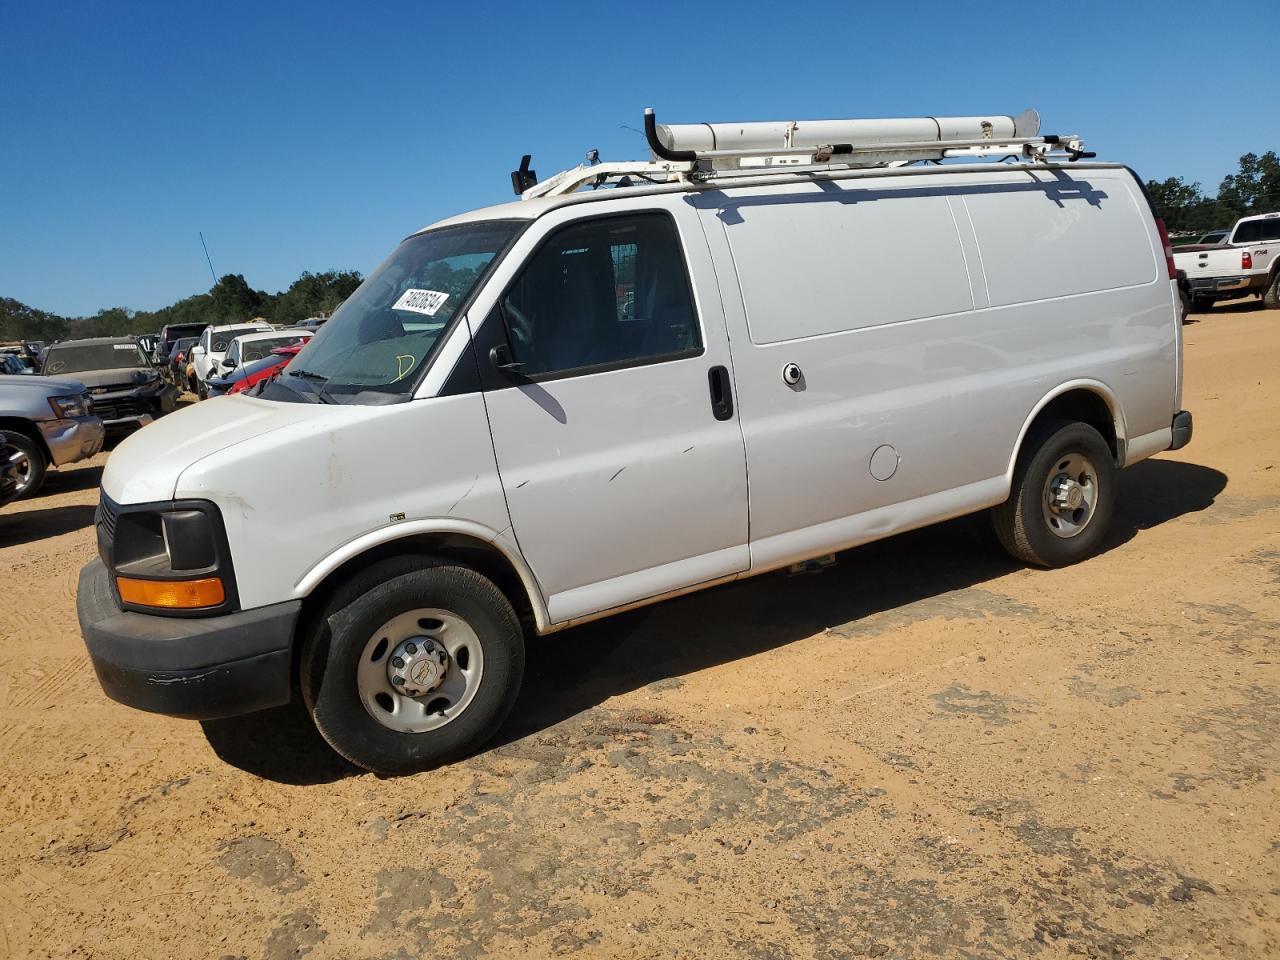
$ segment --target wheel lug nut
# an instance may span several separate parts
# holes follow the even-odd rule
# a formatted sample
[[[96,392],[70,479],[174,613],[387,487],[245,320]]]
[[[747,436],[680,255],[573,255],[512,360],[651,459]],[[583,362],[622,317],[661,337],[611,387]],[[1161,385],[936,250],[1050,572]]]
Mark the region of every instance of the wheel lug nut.
[[[392,679],[393,684],[399,686],[403,686],[405,683],[405,677],[397,676]]]
[[[392,659],[392,665],[397,669],[405,667],[405,662],[402,657],[397,656]]]
[[[411,642],[406,645],[405,650],[409,655],[413,655],[417,653],[417,645]]]

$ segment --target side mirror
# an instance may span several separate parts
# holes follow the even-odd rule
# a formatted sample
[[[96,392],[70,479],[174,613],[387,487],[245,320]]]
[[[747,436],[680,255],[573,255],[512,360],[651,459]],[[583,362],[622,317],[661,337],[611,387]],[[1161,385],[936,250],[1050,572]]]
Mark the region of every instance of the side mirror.
[[[222,368],[229,370],[234,369],[237,365],[235,361],[228,359],[224,359],[222,362]]]
[[[510,375],[519,375],[525,364],[513,360],[509,344],[502,343],[495,346],[490,351],[489,356],[490,362],[494,368],[500,372]]]
[[[203,355],[205,352],[204,348],[200,345],[196,345],[192,346],[191,351],[191,356],[194,357]]]

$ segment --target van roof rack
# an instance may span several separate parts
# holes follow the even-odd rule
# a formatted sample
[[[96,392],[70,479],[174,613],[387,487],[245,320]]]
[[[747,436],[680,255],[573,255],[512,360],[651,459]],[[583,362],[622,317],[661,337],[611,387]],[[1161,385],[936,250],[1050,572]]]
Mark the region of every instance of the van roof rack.
[[[629,186],[637,179],[649,183],[705,183],[724,176],[742,177],[877,167],[898,167],[916,163],[935,163],[954,158],[1016,158],[1027,165],[1094,158],[1094,153],[1084,151],[1081,137],[1039,134],[1040,115],[1030,108],[1015,116],[938,117],[872,120],[865,119],[659,125],[653,108],[645,108],[644,131],[652,154],[648,161],[599,162],[596,150],[589,153],[586,162],[541,181],[529,166],[532,157],[525,155],[518,170],[511,173],[513,188],[522,199],[562,196],[588,186]]]

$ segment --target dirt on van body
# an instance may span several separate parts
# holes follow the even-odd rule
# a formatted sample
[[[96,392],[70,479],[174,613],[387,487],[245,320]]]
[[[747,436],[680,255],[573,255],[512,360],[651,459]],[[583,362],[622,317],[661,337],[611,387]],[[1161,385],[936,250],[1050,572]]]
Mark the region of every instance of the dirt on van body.
[[[805,577],[765,576],[532,642],[523,698],[499,741],[468,761],[422,775],[387,781],[352,769],[326,750],[298,710],[202,725],[129,711],[101,694],[78,634],[73,599],[78,568],[94,553],[91,522],[103,458],[52,475],[46,493],[0,512],[0,957],[204,958],[731,957],[1264,957],[1280,951],[1280,317],[1251,304],[1217,309],[1186,326],[1186,406],[1195,413],[1194,443],[1125,472],[1121,507],[1105,554],[1071,570],[1024,570],[1002,556],[980,520],[968,519],[846,553],[833,570]]]

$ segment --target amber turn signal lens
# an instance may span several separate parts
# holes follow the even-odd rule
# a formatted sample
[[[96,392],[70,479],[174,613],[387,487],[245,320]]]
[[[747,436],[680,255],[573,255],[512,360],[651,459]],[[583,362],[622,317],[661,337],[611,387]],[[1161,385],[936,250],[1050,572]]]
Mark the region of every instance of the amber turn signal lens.
[[[141,606],[176,609],[209,607],[221,605],[225,599],[225,592],[220,577],[182,581],[156,581],[117,577],[117,584],[122,601]]]

